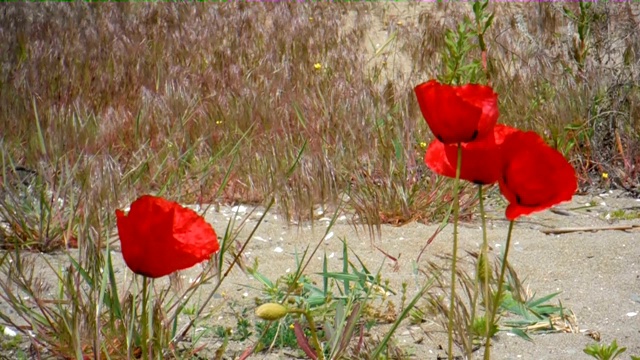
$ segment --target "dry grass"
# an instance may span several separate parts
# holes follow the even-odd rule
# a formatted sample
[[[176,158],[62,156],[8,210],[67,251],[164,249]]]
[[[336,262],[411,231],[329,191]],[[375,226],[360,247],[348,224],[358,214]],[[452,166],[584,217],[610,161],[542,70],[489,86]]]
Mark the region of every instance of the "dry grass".
[[[350,190],[351,207],[366,221],[404,222],[413,219],[431,219],[440,212],[430,206],[445,193],[422,164],[420,142],[430,140],[413,97],[412,86],[440,72],[444,31],[471,13],[466,7],[452,4],[243,4],[42,4],[5,4],[0,21],[2,64],[0,87],[0,125],[5,131],[1,143],[4,159],[52,175],[62,158],[81,169],[100,167],[96,160],[116,175],[116,203],[144,192],[162,192],[186,202],[262,202],[266,193],[278,193],[278,206],[291,218],[310,218],[317,204],[334,205]],[[562,150],[572,156],[585,186],[603,171],[614,175],[613,182],[631,188],[637,184],[639,92],[637,87],[639,40],[632,35],[640,16],[634,4],[620,5],[617,12],[605,5],[594,5],[585,67],[580,71],[574,57],[575,23],[564,15],[559,4],[510,5],[493,5],[497,19],[487,35],[491,79],[500,96],[503,122],[541,131]],[[377,24],[395,37],[374,53],[370,38]],[[412,15],[402,24],[402,13]],[[530,16],[519,15],[524,9]]]
[[[68,156],[72,162],[91,156],[109,157],[122,177],[118,185],[121,193],[163,191],[184,201],[262,202],[266,193],[279,192],[280,209],[295,217],[307,217],[315,204],[334,204],[354,180],[380,171],[388,183],[407,182],[408,173],[416,170],[414,161],[410,169],[404,158],[419,156],[415,147],[421,135],[407,132],[402,125],[405,119],[419,116],[385,99],[383,89],[371,79],[365,68],[365,53],[353,50],[362,44],[367,25],[365,20],[355,21],[349,30],[341,28],[347,14],[347,5],[238,4],[203,6],[119,4],[100,6],[78,4],[34,6],[14,3],[5,7],[2,32],[11,39],[3,44],[4,59],[0,120],[3,128],[13,130],[3,138],[3,152],[17,163],[33,168],[54,167],[57,157]],[[35,122],[43,129],[45,149],[40,148]],[[363,4],[348,9],[366,15],[371,5]],[[217,193],[229,169],[229,184],[222,193]],[[411,89],[406,89],[401,98],[406,105]],[[406,185],[389,186],[390,194]],[[289,173],[299,156],[298,166]]]

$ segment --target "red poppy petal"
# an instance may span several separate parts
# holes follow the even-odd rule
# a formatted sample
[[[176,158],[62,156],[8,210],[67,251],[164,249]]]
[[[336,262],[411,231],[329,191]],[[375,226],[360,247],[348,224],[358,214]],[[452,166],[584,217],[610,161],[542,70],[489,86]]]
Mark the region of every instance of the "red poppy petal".
[[[180,207],[174,210],[173,231],[174,238],[178,241],[178,246],[185,252],[193,255],[197,262],[205,260],[213,253],[219,251],[219,246],[216,235],[210,224],[206,222],[203,218],[193,211],[189,209]]]
[[[162,198],[145,195],[133,202],[127,216],[120,210],[116,210],[118,232],[121,240],[123,257],[128,267],[135,273],[150,277],[160,277],[182,269],[190,267],[206,259],[213,253],[219,250],[219,245],[213,228],[192,210],[185,208],[174,202],[169,201]]]
[[[477,124],[478,138],[481,138],[491,133],[492,128],[495,126],[499,115],[497,100],[497,95],[491,87],[474,84],[467,84],[457,89],[458,96],[465,100],[465,101],[482,110],[482,114]]]
[[[507,207],[505,213],[506,218],[511,221],[515,220],[520,216],[524,216],[536,212],[545,210],[550,207],[544,206],[534,206],[536,207],[521,206],[516,203],[510,203]]]
[[[445,151],[445,147],[448,146],[438,140],[433,140],[429,145],[425,154],[425,164],[433,171],[438,174],[445,176],[454,178],[456,171],[455,166],[448,161],[448,157]],[[455,145],[451,145],[455,150]]]
[[[513,220],[519,216],[543,210],[560,203],[571,199],[577,188],[577,181],[574,169],[558,151],[548,146],[539,135],[533,132],[519,132],[509,136],[504,144],[505,164],[503,176],[499,179],[501,192],[510,203],[506,213],[507,218]]]
[[[478,120],[481,115],[481,109],[463,101],[451,86],[444,86],[432,80],[424,84],[418,85],[415,90],[422,114],[434,135],[438,139],[445,143],[454,143],[472,141],[477,135],[477,124]]]
[[[415,92],[422,114],[436,138],[446,144],[475,141],[473,140],[483,137],[490,133],[498,118],[497,96],[490,87],[473,84],[458,86],[443,85],[434,80],[430,80],[415,87]]]
[[[501,146],[506,135],[519,130],[505,125],[498,124],[494,128],[493,134],[469,143],[462,144],[462,159],[461,178],[468,181],[478,184],[491,184],[497,182],[502,173],[502,163]],[[435,172],[441,175],[455,178],[457,159],[457,145],[446,145],[435,139],[429,146],[425,155],[425,163]]]

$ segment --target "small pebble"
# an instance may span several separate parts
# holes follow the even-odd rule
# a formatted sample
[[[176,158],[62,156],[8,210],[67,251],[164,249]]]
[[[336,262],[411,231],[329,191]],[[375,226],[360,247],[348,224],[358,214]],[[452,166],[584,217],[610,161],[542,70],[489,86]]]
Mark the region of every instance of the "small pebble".
[[[3,332],[5,336],[12,337],[14,337],[18,334],[14,330],[8,327],[5,327]]]

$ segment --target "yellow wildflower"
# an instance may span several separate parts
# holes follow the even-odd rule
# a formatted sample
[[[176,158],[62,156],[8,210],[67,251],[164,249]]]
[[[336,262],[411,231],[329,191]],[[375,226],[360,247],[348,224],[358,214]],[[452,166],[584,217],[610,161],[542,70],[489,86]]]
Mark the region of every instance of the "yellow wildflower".
[[[322,64],[320,63],[316,63],[315,62],[314,67],[316,70],[320,70],[322,68]]]

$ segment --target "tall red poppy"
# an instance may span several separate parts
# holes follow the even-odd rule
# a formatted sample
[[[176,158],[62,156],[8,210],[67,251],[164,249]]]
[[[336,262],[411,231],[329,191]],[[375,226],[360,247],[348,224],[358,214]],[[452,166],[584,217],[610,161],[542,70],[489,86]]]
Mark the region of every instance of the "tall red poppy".
[[[215,231],[204,219],[191,209],[185,208],[178,204],[159,197],[144,195],[132,203],[128,215],[121,210],[116,210],[117,226],[120,239],[123,257],[128,267],[135,273],[153,278],[161,277],[182,269],[188,268],[209,258],[212,253],[219,251],[219,245]]]
[[[446,144],[470,142],[488,135],[496,123],[499,115],[497,103],[497,94],[488,86],[473,84],[469,84],[461,86],[454,86],[441,84],[435,80],[431,80],[415,87],[415,91],[422,114],[437,139]]]
[[[497,124],[489,135],[475,141],[462,144],[462,165],[460,178],[478,184],[491,184],[496,182],[502,175],[502,155],[501,148],[506,136],[520,130],[501,124]],[[437,173],[448,177],[455,178],[457,163],[457,145],[451,144],[445,144],[438,140],[434,140],[429,146],[425,155],[425,162],[427,166]]]
[[[510,203],[506,210],[506,217],[510,220],[514,220],[521,215],[525,215],[544,210],[562,202],[571,200],[577,188],[577,179],[574,169],[561,153],[547,145],[539,135],[534,132],[522,132],[518,131],[508,136],[503,144],[504,164],[503,174],[499,181],[500,191]]]

